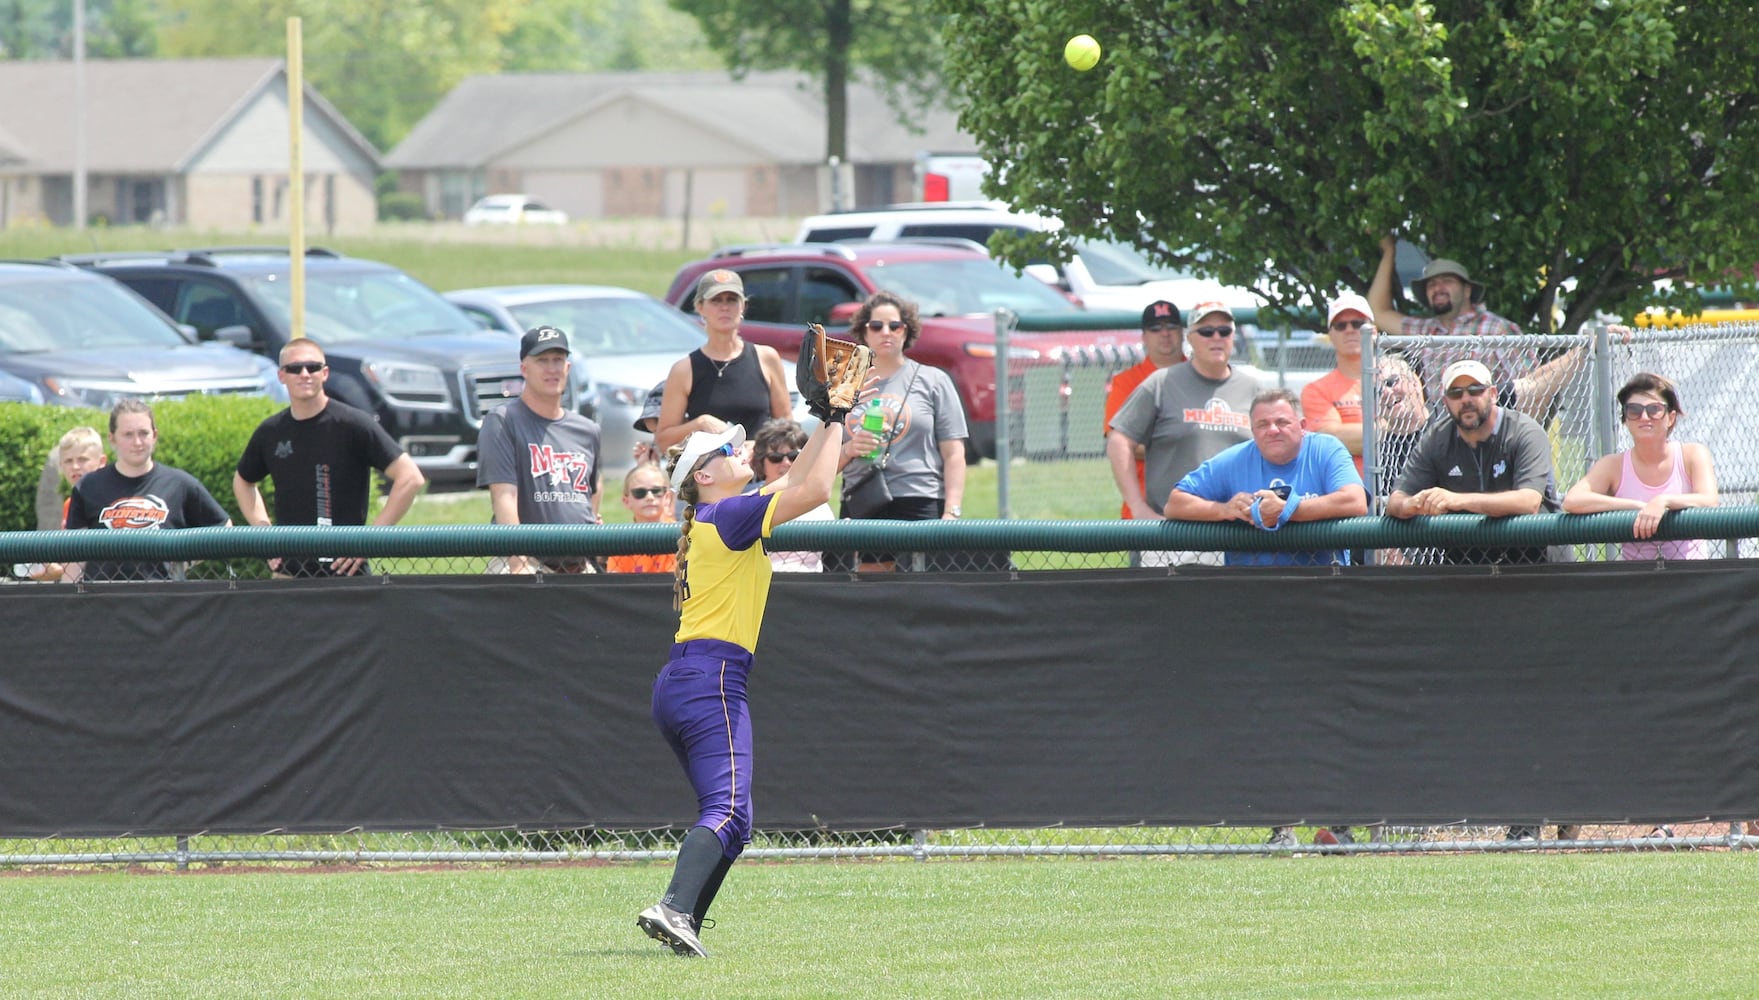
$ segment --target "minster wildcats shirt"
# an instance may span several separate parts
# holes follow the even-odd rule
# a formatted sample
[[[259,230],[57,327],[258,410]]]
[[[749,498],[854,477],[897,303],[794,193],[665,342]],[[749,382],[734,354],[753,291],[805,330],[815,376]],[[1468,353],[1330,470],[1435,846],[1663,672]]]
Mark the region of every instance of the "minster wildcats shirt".
[[[224,525],[230,517],[195,477],[182,470],[156,463],[143,477],[123,476],[112,463],[87,474],[75,487],[67,509],[67,529],[155,530]],[[159,580],[172,578],[169,567],[165,563],[87,561],[83,578],[90,580]]]
[[[502,482],[516,485],[519,520],[525,524],[596,524],[592,501],[597,489],[600,429],[597,423],[571,410],[555,421],[538,415],[517,398],[485,414],[478,437],[478,487]]]

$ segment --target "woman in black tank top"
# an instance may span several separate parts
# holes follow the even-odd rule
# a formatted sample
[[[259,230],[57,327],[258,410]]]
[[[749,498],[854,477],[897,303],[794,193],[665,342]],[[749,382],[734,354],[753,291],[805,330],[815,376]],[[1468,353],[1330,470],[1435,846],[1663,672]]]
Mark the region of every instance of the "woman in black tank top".
[[[666,382],[655,433],[655,446],[662,451],[696,431],[717,433],[734,424],[742,425],[750,435],[770,417],[788,417],[791,411],[786,376],[779,354],[771,347],[746,343],[739,333],[745,302],[742,279],[732,270],[718,269],[705,273],[696,288],[695,307],[705,324],[709,342],[672,366]]]

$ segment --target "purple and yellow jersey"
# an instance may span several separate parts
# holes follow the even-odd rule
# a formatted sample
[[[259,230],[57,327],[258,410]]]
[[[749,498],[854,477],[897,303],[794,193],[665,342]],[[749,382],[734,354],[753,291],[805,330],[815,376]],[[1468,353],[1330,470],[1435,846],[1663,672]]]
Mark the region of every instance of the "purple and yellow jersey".
[[[687,556],[681,564],[684,584],[680,624],[675,642],[712,638],[734,643],[754,653],[766,606],[772,571],[770,560],[758,540],[771,536],[775,494],[752,493],[730,497],[697,507]]]

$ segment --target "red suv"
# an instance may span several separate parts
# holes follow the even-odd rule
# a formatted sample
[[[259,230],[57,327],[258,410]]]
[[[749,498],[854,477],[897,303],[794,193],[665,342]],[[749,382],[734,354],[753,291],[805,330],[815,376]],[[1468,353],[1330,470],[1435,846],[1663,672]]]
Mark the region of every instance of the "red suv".
[[[684,265],[671,284],[665,300],[687,312],[693,312],[693,291],[702,273],[719,267],[740,273],[748,301],[740,333],[748,340],[776,347],[788,360],[796,357],[804,324],[815,321],[844,336],[850,315],[865,297],[883,288],[918,304],[923,333],[908,352],[910,357],[950,373],[965,407],[973,452],[994,457],[996,399],[995,310],[1003,307],[1020,314],[1079,313],[1081,308],[1036,279],[1007,270],[974,245],[844,242],[727,247],[707,259]],[[1010,343],[1010,360],[1024,366],[1055,361],[1067,348],[1138,343],[1140,331],[1131,326],[1115,330],[1013,333]]]

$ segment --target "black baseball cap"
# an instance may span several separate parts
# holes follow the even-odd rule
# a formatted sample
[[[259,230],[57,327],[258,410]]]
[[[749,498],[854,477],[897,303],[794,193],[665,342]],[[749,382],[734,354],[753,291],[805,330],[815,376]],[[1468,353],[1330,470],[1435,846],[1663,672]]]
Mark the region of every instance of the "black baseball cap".
[[[539,326],[529,330],[522,336],[519,356],[521,360],[533,354],[539,354],[554,350],[560,350],[566,352],[570,350],[567,335],[561,330],[552,326]]]
[[[1145,328],[1151,325],[1162,323],[1167,323],[1176,327],[1183,327],[1182,315],[1178,307],[1172,303],[1165,300],[1158,300],[1149,304],[1142,313],[1141,325]]]

